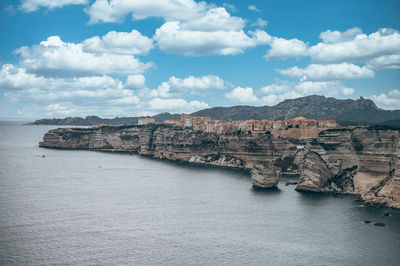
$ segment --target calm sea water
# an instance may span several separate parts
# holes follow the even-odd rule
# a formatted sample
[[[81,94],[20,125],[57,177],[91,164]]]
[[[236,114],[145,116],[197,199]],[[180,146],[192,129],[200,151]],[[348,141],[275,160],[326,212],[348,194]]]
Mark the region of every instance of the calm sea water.
[[[328,195],[314,195],[297,193],[292,186],[286,186],[280,182],[280,190],[265,192],[252,190],[249,176],[245,172],[196,167],[150,159],[133,155],[103,153],[99,152],[56,150],[38,148],[38,143],[51,126],[25,126],[10,122],[0,122],[0,264],[101,264],[172,265],[192,264],[213,265],[400,265],[400,211],[364,207],[350,196],[336,197]],[[373,222],[384,222],[386,227],[373,226]],[[371,220],[371,224],[364,224],[363,220]],[[388,211],[391,216],[384,216]]]

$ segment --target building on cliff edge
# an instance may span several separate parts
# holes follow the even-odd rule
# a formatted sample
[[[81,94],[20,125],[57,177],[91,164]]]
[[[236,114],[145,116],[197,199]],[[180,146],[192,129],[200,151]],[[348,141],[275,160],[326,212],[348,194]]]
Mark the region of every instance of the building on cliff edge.
[[[183,127],[190,127],[195,130],[221,134],[227,132],[235,132],[240,131],[246,133],[259,133],[261,134],[269,131],[276,135],[297,138],[304,138],[313,137],[321,131],[330,128],[339,127],[338,123],[333,119],[327,120],[322,120],[306,119],[305,117],[301,116],[289,119],[286,115],[285,120],[279,120],[277,121],[264,119],[262,120],[256,120],[252,119],[243,121],[235,121],[229,122],[221,120],[213,120],[209,117],[193,116],[185,113],[181,114],[181,119],[173,119],[165,120],[163,123]]]
[[[138,125],[142,125],[153,124],[155,123],[155,119],[152,117],[142,117],[144,118],[139,118],[138,121]]]

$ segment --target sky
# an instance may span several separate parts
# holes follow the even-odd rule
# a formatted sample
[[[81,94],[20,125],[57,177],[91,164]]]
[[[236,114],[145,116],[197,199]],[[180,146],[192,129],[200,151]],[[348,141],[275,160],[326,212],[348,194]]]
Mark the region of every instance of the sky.
[[[274,105],[284,100],[311,95],[321,95],[343,99],[356,99],[362,97],[372,99],[378,107],[389,110],[400,109],[400,20],[398,15],[400,1],[392,0],[212,0],[207,1],[179,0],[1,0],[0,5],[0,118],[25,119],[96,115],[103,117],[154,115],[161,112],[188,113],[215,106],[250,105],[255,106]]]

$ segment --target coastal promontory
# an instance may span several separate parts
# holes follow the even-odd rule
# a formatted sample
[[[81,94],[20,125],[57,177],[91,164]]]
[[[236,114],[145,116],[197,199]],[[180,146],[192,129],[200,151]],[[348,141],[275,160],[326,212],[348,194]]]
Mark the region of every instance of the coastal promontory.
[[[303,128],[292,127],[269,130],[258,130],[254,126],[246,130],[230,130],[215,132],[197,129],[192,126],[177,125],[171,122],[169,123],[140,125],[100,126],[89,128],[62,128],[51,130],[45,134],[40,147],[64,149],[82,149],[102,151],[134,153],[155,158],[196,164],[245,169],[250,172],[253,188],[276,188],[280,177],[284,175],[298,178],[297,192],[325,192],[342,193],[358,195],[369,204],[400,208],[400,158],[399,131],[395,129],[374,127],[354,127],[344,128],[336,126],[331,128]]]

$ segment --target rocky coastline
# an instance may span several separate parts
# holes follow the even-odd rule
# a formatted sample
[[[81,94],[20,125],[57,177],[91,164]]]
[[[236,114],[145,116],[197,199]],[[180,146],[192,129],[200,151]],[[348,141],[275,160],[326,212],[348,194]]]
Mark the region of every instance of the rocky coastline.
[[[101,151],[134,153],[155,158],[204,165],[244,169],[250,171],[252,187],[269,189],[277,187],[279,179],[282,175],[297,175],[299,180],[295,190],[302,192],[326,193],[341,193],[357,195],[368,204],[385,206],[400,209],[400,135],[399,130],[361,127],[329,129],[319,133],[317,138],[299,139],[287,138],[269,131],[253,134],[239,132],[218,134],[196,131],[191,128],[162,124],[145,125],[104,126],[97,128],[61,128],[48,131],[38,146],[48,148],[97,150]]]

